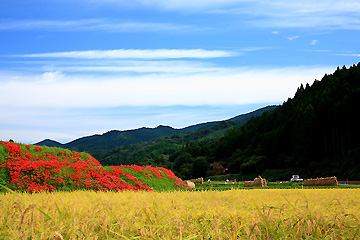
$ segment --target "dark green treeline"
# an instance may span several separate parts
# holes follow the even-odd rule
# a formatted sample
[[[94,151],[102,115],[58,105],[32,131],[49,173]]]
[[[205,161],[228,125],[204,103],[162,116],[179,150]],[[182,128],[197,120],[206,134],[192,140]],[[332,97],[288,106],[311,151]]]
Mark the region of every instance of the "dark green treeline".
[[[349,68],[338,68],[333,74],[324,76],[321,81],[316,80],[312,85],[300,86],[294,97],[289,99],[280,106],[271,111],[265,112],[260,117],[255,117],[243,125],[232,127],[221,139],[197,143],[189,143],[179,151],[171,155],[169,159],[174,171],[181,177],[188,178],[213,175],[208,167],[211,162],[220,162],[228,169],[227,173],[234,174],[239,179],[250,179],[260,174],[270,180],[286,180],[293,174],[299,174],[303,177],[317,177],[336,176],[341,179],[360,179],[360,116],[359,112],[360,100],[360,63]]]

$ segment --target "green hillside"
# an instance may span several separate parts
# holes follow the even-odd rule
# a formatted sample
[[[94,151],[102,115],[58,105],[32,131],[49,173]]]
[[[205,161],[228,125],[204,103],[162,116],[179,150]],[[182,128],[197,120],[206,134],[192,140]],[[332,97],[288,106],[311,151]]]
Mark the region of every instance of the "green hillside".
[[[268,106],[249,113],[240,115],[228,120],[204,123],[192,126],[182,129],[183,133],[181,133],[160,137],[143,143],[117,147],[109,151],[104,150],[92,151],[91,153],[104,165],[134,164],[143,165],[154,165],[161,166],[171,169],[171,164],[168,160],[171,155],[180,150],[187,144],[191,142],[202,143],[208,142],[224,136],[228,130],[233,127],[242,125],[253,117],[260,116],[263,112],[272,110],[277,106]]]
[[[123,191],[127,190],[138,191],[172,191],[187,188],[181,179],[175,176],[173,172],[164,168],[159,167],[130,165],[112,166],[103,167],[95,158],[85,152],[81,153],[62,148],[28,145],[11,142],[0,141],[0,184],[6,187],[0,187],[0,191],[11,189],[30,192],[51,191],[59,190],[64,191],[80,190],[81,189],[99,191]]]
[[[208,167],[205,163],[219,162],[228,169],[227,173],[232,174],[238,179],[251,179],[260,174],[270,180],[288,180],[292,174],[299,174],[305,178],[333,176],[343,179],[352,179],[356,180],[360,178],[360,117],[357,111],[360,104],[360,63],[349,68],[338,68],[333,74],[324,76],[321,81],[316,80],[312,85],[300,86],[294,96],[272,111],[266,112],[259,117],[254,118],[241,126],[232,128],[224,137],[205,144],[193,143],[173,154],[169,159],[172,163],[174,172],[180,177],[196,177],[196,174],[212,174]],[[202,167],[194,167],[195,164]]]

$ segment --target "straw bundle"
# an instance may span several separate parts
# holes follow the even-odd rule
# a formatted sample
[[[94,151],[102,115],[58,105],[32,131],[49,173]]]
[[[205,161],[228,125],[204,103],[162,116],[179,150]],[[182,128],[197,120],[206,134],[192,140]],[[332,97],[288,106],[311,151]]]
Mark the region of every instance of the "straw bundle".
[[[198,183],[203,184],[203,178],[201,177],[202,178],[190,179],[189,181],[193,182],[194,183]]]
[[[336,177],[335,176],[333,177],[322,178],[310,179],[305,179],[304,182],[304,186],[338,186],[338,182]]]
[[[244,183],[244,187],[267,187],[267,183],[266,179],[261,177],[260,175],[257,179],[256,177],[253,181],[245,181]]]
[[[195,183],[191,181],[187,180],[185,182],[188,186],[190,189],[196,188],[195,187]]]

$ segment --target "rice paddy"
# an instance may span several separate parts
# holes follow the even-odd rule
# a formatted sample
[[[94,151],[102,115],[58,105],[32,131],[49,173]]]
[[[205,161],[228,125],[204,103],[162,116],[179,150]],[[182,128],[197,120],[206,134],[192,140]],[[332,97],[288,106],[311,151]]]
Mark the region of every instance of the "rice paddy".
[[[24,193],[8,192],[0,195],[0,239],[360,239],[360,189],[254,189],[248,190],[235,189],[226,191],[135,192],[131,191],[117,192],[99,192],[89,191]]]

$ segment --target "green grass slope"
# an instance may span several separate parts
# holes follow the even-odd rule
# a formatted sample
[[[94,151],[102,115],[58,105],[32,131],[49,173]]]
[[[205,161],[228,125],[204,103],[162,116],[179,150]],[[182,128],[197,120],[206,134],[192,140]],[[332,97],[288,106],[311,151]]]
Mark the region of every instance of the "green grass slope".
[[[176,190],[187,189],[182,180],[169,170],[159,167],[130,165],[112,166],[103,167],[98,161],[89,154],[85,152],[78,152],[56,147],[50,147],[20,144],[18,143],[0,141],[0,184],[10,189],[30,192],[51,191],[67,191],[83,189],[98,191],[122,191],[126,190],[141,191],[172,191]]]

